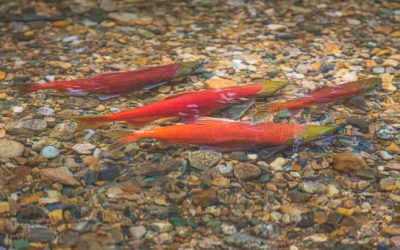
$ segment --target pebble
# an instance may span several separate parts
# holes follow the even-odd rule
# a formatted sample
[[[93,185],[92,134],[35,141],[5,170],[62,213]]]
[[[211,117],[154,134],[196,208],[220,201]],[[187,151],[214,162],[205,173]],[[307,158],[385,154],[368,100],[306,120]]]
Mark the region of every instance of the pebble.
[[[239,179],[239,180],[248,181],[256,179],[261,176],[261,170],[256,165],[248,163],[239,163],[233,167],[233,172],[235,177]]]
[[[106,11],[115,11],[117,7],[117,2],[110,0],[101,0],[100,3],[100,8],[101,8]]]
[[[56,237],[56,234],[47,228],[43,226],[39,225],[30,225],[28,228],[28,239],[32,242],[45,242],[49,243],[53,241]]]
[[[279,171],[282,170],[283,166],[288,162],[288,159],[281,157],[276,158],[272,163],[271,161],[270,165],[271,169],[275,171]]]
[[[385,139],[384,140],[395,138],[394,137],[396,133],[396,130],[391,126],[383,126],[376,132],[376,136],[381,139]]]
[[[383,63],[382,65],[385,66],[390,66],[395,67],[399,66],[399,61],[391,59],[386,59]]]
[[[112,12],[114,13],[110,13],[108,16],[110,19],[115,21],[120,24],[125,25],[136,25],[137,21],[139,18],[135,13],[123,12]]]
[[[47,127],[47,123],[45,120],[37,119],[27,119],[25,120],[8,123],[6,126],[7,133],[13,135],[20,135],[24,134],[29,135],[36,134],[36,133],[44,131]]]
[[[359,128],[363,133],[367,133],[369,131],[369,127],[371,124],[371,122],[364,118],[352,117],[348,117],[347,119],[346,117],[346,122]]]
[[[233,225],[228,224],[224,223],[222,223],[221,226],[221,230],[223,234],[228,235],[232,235],[238,232],[237,231],[237,230],[235,226]]]
[[[272,31],[281,31],[286,29],[287,27],[285,25],[279,24],[268,24],[267,26],[267,30],[268,29]]]
[[[271,245],[264,240],[260,238],[252,236],[252,235],[240,233],[236,233],[236,234],[229,236],[227,236],[224,240],[227,244],[232,245],[240,249],[253,250],[270,250],[274,249]]]
[[[304,182],[299,185],[299,189],[307,193],[321,193],[325,192],[326,188],[326,187],[324,184],[316,182]]]
[[[224,175],[230,174],[233,170],[233,167],[231,163],[226,163],[226,165],[220,164],[216,166],[216,167],[221,174]]]
[[[384,160],[390,160],[394,158],[393,155],[392,156],[389,152],[381,150],[379,152],[378,150],[378,155]]]
[[[41,151],[40,154],[46,158],[50,159],[54,158],[58,156],[60,152],[59,151],[56,147],[52,146],[48,146],[44,147]]]
[[[188,158],[190,165],[195,168],[202,170],[208,170],[220,161],[222,157],[222,154],[218,152],[205,150],[197,150],[199,151],[194,151],[189,153]]]
[[[0,71],[0,81],[5,79],[6,75],[7,74],[3,71]]]
[[[268,239],[272,239],[280,235],[280,229],[279,224],[273,223],[263,223],[254,227],[254,233],[258,236],[262,238]]]
[[[76,144],[71,148],[79,154],[82,154],[87,155],[91,154],[96,147],[96,146],[90,143],[84,143],[80,144]]]
[[[38,109],[38,113],[44,116],[54,116],[55,114],[55,113],[54,109],[47,107],[41,107]]]
[[[24,145],[16,141],[4,139],[0,139],[0,158],[14,158],[22,155],[24,151],[25,148]]]
[[[59,167],[61,168],[50,168],[42,169],[41,168],[40,173],[43,179],[53,181],[57,183],[58,183],[71,186],[80,186],[80,184],[72,175],[67,168],[63,167]]]
[[[172,231],[173,227],[173,225],[171,223],[167,222],[154,222],[156,223],[152,223],[150,226],[153,230],[159,233],[163,233],[167,232]]]
[[[352,173],[356,172],[361,169],[367,169],[369,168],[367,163],[366,162],[363,157],[357,154],[349,153],[338,153],[333,155],[333,168],[338,171],[348,173]]]
[[[211,183],[212,183],[212,185],[219,187],[228,187],[230,183],[230,179],[224,177],[221,177],[213,179]]]
[[[372,69],[373,73],[378,74],[383,74],[385,72],[385,68],[380,66],[376,67],[375,67]]]
[[[379,184],[380,188],[380,190],[385,191],[393,191],[400,188],[400,183],[397,183],[397,179],[392,177],[386,177],[388,178],[383,178],[381,179]]]
[[[63,122],[65,123],[60,123],[55,126],[52,131],[51,131],[49,136],[52,137],[60,139],[68,139],[72,137],[74,132],[75,132],[76,127],[76,123],[70,122]]]
[[[217,194],[215,190],[213,189],[208,189],[210,190],[205,190],[193,193],[192,196],[192,200],[195,205],[200,205],[198,206],[206,207],[216,202],[217,200]]]
[[[139,226],[134,226],[129,228],[130,233],[134,238],[135,239],[139,239],[141,238],[145,235],[147,231],[145,227],[141,225]]]
[[[0,202],[0,214],[7,213],[10,211],[10,206],[9,202]]]

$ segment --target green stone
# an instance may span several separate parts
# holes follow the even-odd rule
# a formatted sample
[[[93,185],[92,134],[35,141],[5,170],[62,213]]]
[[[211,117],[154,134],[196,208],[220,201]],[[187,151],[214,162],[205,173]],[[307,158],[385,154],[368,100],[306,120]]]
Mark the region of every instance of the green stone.
[[[17,250],[27,249],[29,246],[29,240],[27,239],[19,239],[17,240],[12,240],[11,244],[11,248]]]

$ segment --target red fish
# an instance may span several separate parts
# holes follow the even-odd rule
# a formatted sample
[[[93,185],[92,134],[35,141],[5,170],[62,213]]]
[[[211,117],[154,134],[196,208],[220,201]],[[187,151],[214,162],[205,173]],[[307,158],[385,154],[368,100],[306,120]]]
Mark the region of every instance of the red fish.
[[[236,121],[214,118],[201,118],[195,123],[162,127],[157,127],[149,130],[141,131],[136,131],[120,138],[109,148],[113,150],[143,138],[152,138],[166,143],[175,144],[185,144],[205,146],[209,148],[216,149],[221,151],[251,149],[261,148],[269,146],[290,145],[296,142],[305,143],[316,139],[325,134],[331,133],[337,129],[337,126],[325,126],[297,124],[264,123],[252,124],[249,122]]]
[[[277,81],[267,81],[258,83],[219,89],[210,89],[179,94],[144,106],[107,115],[95,116],[74,117],[78,124],[79,128],[95,127],[105,122],[124,121],[136,126],[143,125],[162,118],[171,118],[175,117],[182,118],[186,120],[194,120],[200,116],[210,114],[215,111],[229,106],[257,95],[270,95],[286,85],[288,83]]]
[[[125,93],[130,91],[139,89],[146,86],[157,85],[197,72],[204,62],[200,61],[193,61],[189,62],[177,63],[126,72],[114,72],[101,74],[91,78],[72,80],[48,82],[41,84],[37,83],[12,86],[22,94],[47,89],[70,93],[81,94],[91,94],[101,96],[105,98]]]
[[[340,101],[351,98],[373,89],[379,84],[381,83],[381,78],[370,78],[352,82],[350,82],[331,87],[322,88],[314,91],[303,97],[290,101],[278,103],[274,103],[267,105],[266,110],[268,112],[276,112],[282,110],[296,110],[305,107],[317,104],[321,104],[333,102]]]

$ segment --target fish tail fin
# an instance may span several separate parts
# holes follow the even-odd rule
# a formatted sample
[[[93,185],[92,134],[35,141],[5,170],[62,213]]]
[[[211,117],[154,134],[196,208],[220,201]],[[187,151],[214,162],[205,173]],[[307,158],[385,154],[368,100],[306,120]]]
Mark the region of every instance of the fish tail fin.
[[[0,90],[12,90],[16,92],[16,97],[22,96],[29,93],[33,92],[36,90],[35,87],[36,84],[32,84],[34,83],[30,84],[20,84],[9,86],[0,86]]]
[[[139,131],[135,131],[126,136],[121,137],[108,147],[109,150],[112,151],[119,149],[142,138],[141,134]]]
[[[90,128],[95,128],[106,122],[105,117],[106,116],[100,115],[96,116],[73,116],[72,118],[77,124],[77,129],[80,130]]]

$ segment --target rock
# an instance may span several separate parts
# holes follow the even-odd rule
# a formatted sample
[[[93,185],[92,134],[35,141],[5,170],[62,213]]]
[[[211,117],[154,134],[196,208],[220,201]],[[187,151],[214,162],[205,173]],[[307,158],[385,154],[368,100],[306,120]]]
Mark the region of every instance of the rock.
[[[373,73],[377,74],[381,74],[385,72],[385,68],[380,66],[376,67],[375,67],[372,69]]]
[[[263,223],[254,227],[253,231],[257,236],[268,239],[272,239],[280,235],[280,229],[279,224],[273,223]]]
[[[346,117],[346,122],[354,126],[358,127],[361,131],[361,132],[366,133],[369,131],[369,127],[371,123],[371,122],[366,119],[355,117],[348,117],[347,119]]]
[[[236,227],[234,225],[230,225],[225,223],[222,223],[221,226],[222,233],[226,235],[232,235],[236,233],[237,231]]]
[[[0,214],[9,212],[10,210],[10,206],[9,202],[0,202]]]
[[[288,194],[292,202],[299,203],[308,201],[312,196],[311,194],[302,192],[294,191],[290,191]]]
[[[222,154],[218,152],[205,150],[197,150],[199,151],[194,151],[190,153],[189,152],[188,159],[189,161],[191,166],[198,169],[203,170],[207,170],[209,169],[219,162],[222,157]]]
[[[230,155],[230,159],[240,161],[247,161],[247,157],[245,152],[237,151],[233,151],[235,152],[231,152]]]
[[[101,8],[106,11],[115,11],[117,6],[117,2],[112,0],[101,0],[100,3],[100,8]]]
[[[225,175],[229,174],[233,171],[233,167],[231,163],[227,163],[226,165],[221,164],[216,166],[215,168],[223,175]]]
[[[391,226],[384,227],[382,230],[383,233],[391,235],[400,235],[400,225],[389,225]]]
[[[303,219],[301,220],[297,223],[297,227],[304,228],[312,227],[314,225],[314,221],[307,219]]]
[[[56,238],[56,234],[45,227],[40,225],[30,225],[28,228],[28,239],[32,242],[46,242],[50,243],[51,242]]]
[[[267,26],[267,30],[268,29],[272,31],[281,31],[286,29],[287,27],[285,25],[279,24],[268,24]]]
[[[52,168],[42,169],[41,168],[40,173],[43,179],[48,180],[49,180],[66,185],[73,186],[80,186],[80,184],[72,175],[67,168],[63,167],[64,168]]]
[[[24,145],[16,141],[9,140],[5,139],[0,139],[0,158],[14,158],[22,155],[24,151]]]
[[[235,234],[230,236],[225,237],[224,241],[228,244],[238,248],[240,249],[253,250],[270,250],[274,249],[271,245],[264,240],[260,238],[252,236],[248,234],[238,233]]]
[[[216,202],[217,200],[217,193],[215,189],[211,189],[207,190],[203,190],[192,194],[192,200],[195,205],[200,205],[198,206],[206,207]]]
[[[120,171],[118,167],[116,166],[105,166],[107,167],[102,167],[98,173],[97,178],[98,181],[113,181],[118,177],[120,176]]]
[[[310,65],[308,64],[301,64],[301,63],[297,65],[296,70],[298,72],[303,74],[307,74],[307,73],[310,69]]]
[[[338,171],[348,173],[352,173],[356,172],[361,169],[367,169],[369,168],[367,163],[366,162],[363,157],[357,154],[349,153],[339,153],[333,155],[333,168]]]
[[[25,223],[37,220],[43,220],[48,219],[48,216],[40,207],[36,206],[29,206],[21,209],[17,215],[17,221],[21,223]]]
[[[324,184],[317,182],[303,182],[299,185],[299,189],[307,193],[323,193],[326,191],[326,187]]]
[[[59,151],[56,147],[52,146],[47,146],[45,147],[41,150],[40,154],[46,158],[51,159],[57,157],[59,155]]]
[[[146,233],[147,231],[145,227],[141,225],[139,226],[134,226],[129,228],[130,233],[134,239],[139,239],[143,237]]]
[[[378,138],[386,140],[394,138],[395,134],[396,134],[396,130],[391,126],[382,126],[376,133],[376,135]]]
[[[65,100],[65,102],[64,106],[71,109],[77,109],[79,106],[79,109],[92,109],[100,105],[100,101],[99,99],[87,96],[85,97],[70,97],[69,99]]]
[[[27,120],[18,121],[7,124],[6,129],[8,134],[15,135],[20,135],[24,134],[28,135],[32,135],[45,130],[47,126],[47,122],[45,120],[37,119],[25,119]]]
[[[4,71],[0,71],[0,81],[4,80],[6,76],[6,73]]]
[[[183,159],[169,159],[171,160],[167,160],[155,163],[147,162],[137,165],[134,170],[135,175],[144,176],[149,176],[147,175],[156,176],[162,176],[166,175],[171,172],[176,171],[177,171],[183,167],[186,166],[186,161]]]
[[[86,155],[91,154],[94,148],[96,148],[96,146],[90,143],[85,143],[81,144],[76,144],[71,148],[79,154],[83,154]]]
[[[38,109],[38,113],[44,116],[54,116],[55,112],[54,109],[46,107],[41,107]]]
[[[398,182],[397,184],[397,179],[393,177],[386,177],[388,178],[383,178],[381,179],[379,184],[380,186],[380,190],[385,191],[393,191],[399,188],[400,188],[400,184]]]
[[[288,161],[289,160],[281,157],[279,157],[274,160],[274,161],[270,163],[271,169],[275,171],[279,171],[283,169],[282,168]]]
[[[17,220],[5,218],[0,218],[0,233],[5,234],[5,233],[9,233],[14,234],[19,228],[19,224],[15,221]]]
[[[60,234],[58,240],[58,244],[65,246],[71,247],[76,245],[79,239],[79,234],[78,232],[68,231]]]
[[[168,232],[173,230],[173,227],[171,223],[167,222],[154,222],[156,223],[152,223],[150,226],[153,230],[159,233],[163,233]]]
[[[383,63],[382,65],[384,66],[388,66],[395,67],[399,66],[399,62],[396,60],[390,59],[386,59]]]
[[[233,87],[238,85],[237,82],[231,80],[220,78],[213,78],[209,79],[204,82],[207,88],[212,89],[217,89],[229,87]],[[227,98],[229,98],[228,96]]]
[[[68,62],[56,61],[52,61],[48,62],[49,66],[56,68],[60,68],[66,70],[72,67],[72,64]]]
[[[125,25],[134,25],[136,24],[138,19],[139,19],[137,15],[133,13],[125,12],[113,12],[108,15],[109,18],[115,21],[120,24]]]
[[[76,123],[70,122],[66,122],[58,124],[57,124],[50,133],[50,137],[61,139],[68,139],[72,137],[76,129]]]
[[[394,158],[393,155],[392,156],[389,152],[382,150],[380,150],[379,152],[378,150],[378,154],[382,159],[386,160],[390,160]]]
[[[383,89],[388,91],[392,92],[397,90],[397,88],[394,84],[393,86],[394,75],[391,75],[387,73],[380,75],[382,80],[382,84],[381,85]]]
[[[234,169],[234,176],[240,180],[246,181],[251,180],[257,179],[261,174],[261,170],[256,165],[248,163],[240,163],[236,165],[235,165],[233,171]]]
[[[228,187],[230,183],[230,179],[223,177],[218,177],[220,178],[216,178],[212,180],[211,184],[218,187]]]
[[[391,243],[392,242],[395,247],[396,248],[400,248],[400,236],[397,236],[390,238]]]
[[[385,150],[393,154],[400,152],[400,146],[393,142],[391,142],[386,148],[385,146]]]

